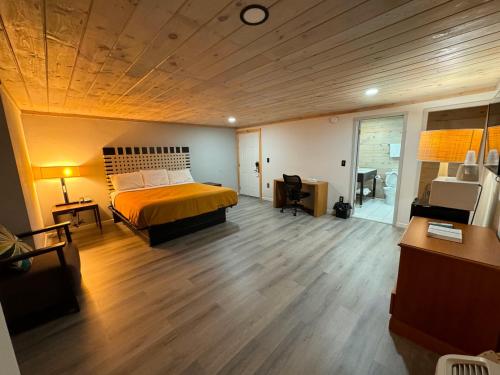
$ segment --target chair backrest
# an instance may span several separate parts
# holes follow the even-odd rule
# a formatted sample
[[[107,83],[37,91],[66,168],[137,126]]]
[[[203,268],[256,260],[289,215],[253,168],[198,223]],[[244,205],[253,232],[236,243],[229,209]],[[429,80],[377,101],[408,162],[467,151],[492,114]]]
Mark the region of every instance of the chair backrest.
[[[284,182],[285,190],[287,194],[288,199],[293,200],[299,200],[300,198],[300,194],[302,187],[302,182],[300,176],[296,175],[289,175],[283,174],[283,178]]]

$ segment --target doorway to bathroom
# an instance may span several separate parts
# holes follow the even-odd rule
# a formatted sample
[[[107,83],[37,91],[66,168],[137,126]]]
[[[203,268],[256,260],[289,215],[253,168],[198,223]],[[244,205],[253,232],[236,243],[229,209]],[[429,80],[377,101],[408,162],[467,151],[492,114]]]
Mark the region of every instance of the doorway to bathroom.
[[[396,115],[392,116],[363,118],[355,121],[354,159],[355,161],[352,176],[352,187],[353,217],[367,219],[390,224],[395,224],[402,160],[402,146],[404,138],[405,122],[405,115]]]

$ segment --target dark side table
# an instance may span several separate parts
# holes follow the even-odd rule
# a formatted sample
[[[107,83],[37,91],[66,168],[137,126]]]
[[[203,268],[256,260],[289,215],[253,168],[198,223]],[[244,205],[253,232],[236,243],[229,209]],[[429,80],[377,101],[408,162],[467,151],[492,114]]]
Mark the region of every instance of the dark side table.
[[[78,203],[73,203],[61,205],[53,206],[52,210],[52,214],[55,224],[59,223],[59,218],[61,215],[68,214],[76,215],[77,213],[85,211],[93,211],[96,224],[102,234],[102,224],[98,204],[94,202],[90,202],[82,203],[76,202]]]

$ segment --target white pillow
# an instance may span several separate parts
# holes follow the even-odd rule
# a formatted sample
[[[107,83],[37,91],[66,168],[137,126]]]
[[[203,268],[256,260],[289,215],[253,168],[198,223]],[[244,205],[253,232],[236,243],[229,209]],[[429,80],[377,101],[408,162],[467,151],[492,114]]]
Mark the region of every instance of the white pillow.
[[[194,182],[194,180],[191,174],[189,169],[182,169],[184,170],[179,170],[167,171],[170,184],[176,184],[183,183]]]
[[[137,172],[131,172],[133,173],[116,174],[110,176],[111,181],[115,190],[119,191],[135,189],[140,188],[144,188],[144,181],[141,173]]]
[[[144,182],[145,187],[152,187],[162,185],[168,185],[169,183],[169,179],[167,171],[164,169],[159,169],[157,170],[141,170],[140,172],[142,175]]]

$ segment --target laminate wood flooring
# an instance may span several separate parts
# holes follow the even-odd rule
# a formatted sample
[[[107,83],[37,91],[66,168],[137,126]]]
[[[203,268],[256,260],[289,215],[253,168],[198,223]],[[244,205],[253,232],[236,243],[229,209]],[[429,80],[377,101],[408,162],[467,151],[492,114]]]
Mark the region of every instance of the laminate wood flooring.
[[[290,212],[282,214],[268,202],[242,197],[238,206],[229,210],[226,223],[166,243],[152,249],[122,224],[105,223],[103,236],[90,226],[75,233],[74,238],[80,249],[82,261],[83,287],[80,313],[64,317],[14,337],[13,341],[22,374],[357,374],[433,374],[437,356],[388,332],[389,298],[396,279],[399,255],[397,244],[401,231],[389,225],[358,219],[341,220],[328,215],[318,218],[301,213],[295,218]]]

